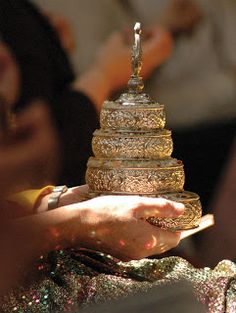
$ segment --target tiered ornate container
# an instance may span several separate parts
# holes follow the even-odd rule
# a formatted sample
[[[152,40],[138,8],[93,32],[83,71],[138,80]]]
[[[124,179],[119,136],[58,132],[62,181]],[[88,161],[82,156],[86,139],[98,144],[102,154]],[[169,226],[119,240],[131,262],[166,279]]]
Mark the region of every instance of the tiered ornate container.
[[[124,195],[136,195],[156,197],[162,197],[184,203],[186,208],[185,213],[181,216],[177,218],[159,218],[150,216],[147,221],[156,226],[173,230],[190,229],[198,226],[201,216],[201,204],[198,195],[194,193],[183,190],[185,180],[184,171],[182,162],[171,157],[173,150],[173,144],[171,136],[171,131],[164,128],[166,120],[165,115],[164,106],[154,101],[146,94],[142,92],[143,86],[143,82],[140,76],[141,64],[141,50],[140,37],[141,31],[139,23],[135,23],[135,41],[132,53],[132,67],[133,73],[128,84],[128,93],[124,93],[115,101],[105,101],[102,108],[100,118],[101,129],[95,131],[92,142],[92,146],[95,157],[89,158],[86,176],[86,180],[89,187],[91,196],[120,194]]]

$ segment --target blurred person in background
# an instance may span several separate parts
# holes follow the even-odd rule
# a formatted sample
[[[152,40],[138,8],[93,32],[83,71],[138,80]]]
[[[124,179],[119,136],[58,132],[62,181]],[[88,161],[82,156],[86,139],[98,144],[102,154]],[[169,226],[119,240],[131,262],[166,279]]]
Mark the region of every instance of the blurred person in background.
[[[53,124],[51,120],[45,103],[39,102],[34,102],[29,109],[13,117],[12,111],[20,92],[20,70],[15,58],[10,49],[2,40],[0,43],[0,166],[1,170],[0,189],[0,196],[29,188],[37,187],[55,179],[58,168],[58,154],[59,148]]]
[[[68,60],[67,52],[71,45],[65,42],[65,37],[58,24],[49,14],[40,12],[33,4],[25,0],[19,2],[0,0],[0,31],[2,38],[10,48],[19,67],[20,79],[19,95],[13,110],[20,111],[34,99],[42,99],[47,102],[58,133],[59,140],[62,147],[60,172],[57,182],[71,186],[83,183],[87,160],[92,153],[91,148],[91,141],[93,132],[98,126],[98,116],[102,103],[115,91],[127,83],[130,73],[130,47],[125,43],[123,32],[117,32],[112,34],[97,53],[95,58],[88,69],[79,77],[75,76]],[[170,54],[172,43],[168,32],[160,29],[152,32],[150,38],[143,44],[143,52],[148,61],[143,76],[149,75],[154,68],[164,62]],[[158,50],[159,58],[155,57]]]
[[[202,234],[202,239],[201,243],[198,247],[201,254],[201,264],[209,266],[213,266],[222,259],[229,259],[235,262],[236,260],[235,244],[236,240],[235,216],[236,206],[236,140],[234,139],[228,158],[223,171],[221,180],[217,187],[217,191],[213,199],[210,207],[213,209],[216,223],[215,227],[204,234]]]
[[[63,0],[33,0],[43,8],[51,11],[58,15],[65,16],[72,26],[77,45],[72,55],[72,59],[78,72],[82,73],[87,70],[93,59],[97,47],[115,30],[125,28],[138,20],[142,23],[145,35],[145,29],[158,25],[167,30],[172,36],[174,44],[171,56],[162,66],[156,69],[146,83],[146,91],[160,102],[165,104],[168,127],[173,128],[174,155],[184,161],[186,173],[186,189],[195,191],[200,194],[205,212],[209,210],[208,206],[213,195],[229,151],[234,135],[236,111],[235,100],[236,102],[235,74],[236,60],[235,56],[236,46],[235,38],[236,20],[236,11],[234,1],[206,0],[126,0],[109,0],[71,0],[69,4]],[[144,66],[147,59],[144,58]],[[78,44],[83,41],[83,45]]]

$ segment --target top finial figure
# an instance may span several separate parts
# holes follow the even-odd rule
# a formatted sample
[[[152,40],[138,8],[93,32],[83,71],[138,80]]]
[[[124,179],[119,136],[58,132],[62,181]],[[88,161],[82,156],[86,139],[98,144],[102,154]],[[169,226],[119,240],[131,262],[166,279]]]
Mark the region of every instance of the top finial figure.
[[[140,74],[141,69],[142,65],[142,57],[141,38],[141,24],[137,22],[134,27],[134,43],[132,53],[132,67],[133,73],[135,76],[139,76]]]
[[[138,22],[136,22],[134,28],[134,44],[132,50],[131,60],[132,68],[132,73],[131,78],[128,84],[130,93],[137,93],[141,92],[144,86],[143,83],[141,76],[140,78],[140,73],[142,65],[142,58],[141,37],[141,24]]]

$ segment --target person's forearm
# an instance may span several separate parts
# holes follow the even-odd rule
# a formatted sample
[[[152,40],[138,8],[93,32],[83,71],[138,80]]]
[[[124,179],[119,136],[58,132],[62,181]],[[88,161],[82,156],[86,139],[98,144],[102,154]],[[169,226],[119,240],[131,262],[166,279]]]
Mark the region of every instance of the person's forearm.
[[[69,247],[73,243],[74,239],[78,234],[77,228],[81,230],[79,209],[69,207],[62,207],[49,211],[14,220],[9,223],[10,225],[9,230],[11,238],[15,238],[16,242],[18,241],[21,246],[21,250],[27,253],[29,260],[41,254],[56,249]]]
[[[40,213],[5,223],[5,230],[0,227],[1,234],[0,239],[2,241],[1,248],[6,253],[0,257],[0,274],[8,283],[16,280],[32,260],[49,251],[57,249],[63,249],[72,246],[79,246],[87,248],[99,250],[105,253],[108,253],[123,260],[134,259],[139,259],[147,256],[161,253],[177,245],[180,239],[180,234],[162,230],[146,222],[145,219],[150,216],[171,217],[177,217],[184,213],[184,204],[174,202],[160,198],[150,198],[134,196],[102,196],[100,197],[60,207],[56,209]],[[147,245],[151,245],[151,248],[147,248]]]
[[[0,247],[6,252],[1,254],[0,267],[0,274],[2,278],[2,284],[0,284],[0,292],[3,288],[5,289],[15,283],[29,266],[33,260],[37,259],[40,255],[56,249],[60,249],[69,247],[73,244],[77,245],[83,240],[86,229],[80,224],[80,210],[79,206],[73,206],[63,207],[50,211],[14,220],[8,223],[8,226],[4,232],[2,231],[0,238],[2,242]]]
[[[48,209],[48,202],[54,187],[49,185],[39,189],[33,189],[25,190],[19,193],[8,196],[5,200],[3,199],[0,200],[1,214],[2,218],[10,219],[23,218],[23,217],[39,213],[46,212]],[[73,203],[77,203],[88,199],[87,197],[88,193],[88,189],[87,185],[83,185],[70,188],[64,193],[60,195],[57,205],[59,207],[66,206]]]
[[[106,79],[104,74],[103,76],[102,70],[100,71],[95,69],[91,69],[80,77],[73,83],[72,88],[77,91],[85,93],[93,102],[97,112],[99,115],[103,102],[109,98],[111,92],[109,89],[109,81],[108,83]]]

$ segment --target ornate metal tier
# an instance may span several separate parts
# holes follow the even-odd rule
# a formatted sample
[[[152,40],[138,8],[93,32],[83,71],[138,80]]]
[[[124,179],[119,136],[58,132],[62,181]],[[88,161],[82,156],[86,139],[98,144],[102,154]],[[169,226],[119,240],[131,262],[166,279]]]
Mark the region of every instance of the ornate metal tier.
[[[102,129],[110,129],[120,131],[149,131],[153,131],[165,128],[166,119],[164,110],[164,106],[157,103],[152,103],[148,105],[141,103],[138,105],[133,106],[132,104],[124,105],[123,102],[118,102],[106,101],[103,105],[100,116],[100,124]]]
[[[202,215],[202,211],[201,204],[199,197],[197,194],[191,192],[183,191],[183,192],[164,194],[166,195],[160,195],[164,198],[175,201],[183,203],[185,206],[185,210],[184,214],[177,218],[163,218],[151,217],[147,219],[148,222],[155,226],[165,229],[169,229],[173,231],[184,230],[198,227],[200,219]]]
[[[162,130],[157,132],[147,133],[143,133],[141,136],[140,133],[135,133],[115,132],[104,130],[95,130],[92,142],[92,146],[94,154],[97,158],[123,158],[129,159],[136,158],[159,159],[169,157],[171,156],[173,149],[173,142],[171,136],[171,131],[166,130]]]
[[[171,157],[173,149],[173,144],[171,136],[171,131],[164,129],[166,121],[164,106],[153,100],[146,94],[142,92],[143,86],[143,82],[140,74],[142,63],[142,55],[140,39],[140,24],[136,22],[134,30],[135,41],[132,52],[132,74],[128,84],[128,92],[123,94],[115,101],[105,101],[101,110],[100,119],[101,129],[94,132],[92,146],[95,157],[91,157],[88,162],[86,176],[86,180],[90,189],[90,197],[101,195],[115,195],[136,195],[152,197],[163,197],[180,202],[184,203],[186,208],[184,214],[177,218],[162,218],[151,216],[146,220],[153,225],[174,231],[194,228],[198,226],[201,216],[201,204],[198,195],[183,190],[185,180],[184,171],[182,162]]]
[[[93,192],[97,193],[110,192],[114,193],[139,194],[154,194],[162,192],[181,191],[183,190],[184,180],[184,172],[182,163],[174,159],[168,161],[160,160],[155,161],[143,160],[112,160],[90,158],[86,175],[86,180]]]

